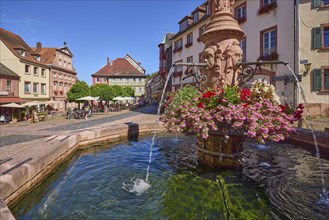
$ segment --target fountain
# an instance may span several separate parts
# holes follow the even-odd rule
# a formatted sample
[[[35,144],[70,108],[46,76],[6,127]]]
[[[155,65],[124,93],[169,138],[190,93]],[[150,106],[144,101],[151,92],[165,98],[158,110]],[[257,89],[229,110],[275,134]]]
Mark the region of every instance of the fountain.
[[[327,207],[328,199],[323,193],[320,201],[316,204],[318,184],[318,179],[323,177],[323,187],[328,180],[329,162],[323,160],[321,172],[316,164],[319,159],[298,148],[289,145],[272,143],[264,145],[245,139],[246,135],[253,136],[252,131],[239,128],[240,124],[234,124],[235,130],[226,125],[210,131],[205,129],[205,132],[196,138],[193,131],[186,135],[157,134],[155,130],[153,136],[144,137],[137,141],[118,143],[114,146],[104,147],[95,150],[79,152],[75,159],[70,161],[42,185],[13,207],[13,211],[17,217],[22,219],[41,218],[84,219],[88,218],[101,219],[129,219],[133,218],[150,219],[310,219],[325,219],[329,214]],[[195,72],[194,74],[205,96],[199,100],[187,97],[186,101],[192,102],[197,101],[200,106],[193,106],[186,111],[203,110],[200,100],[208,100],[210,105],[215,100],[238,102],[233,94],[238,90],[226,88],[241,85],[252,77],[243,71],[243,65],[240,61],[241,53],[238,43],[243,34],[232,15],[232,0],[209,0],[212,16],[205,32],[201,39],[205,44],[204,54],[205,64],[175,64],[205,67],[204,73]],[[263,142],[269,138],[280,140],[292,129],[287,124],[288,128],[272,129],[280,135],[270,133],[263,127],[265,136],[257,136],[256,140]],[[257,81],[253,87],[262,90],[261,84],[268,91],[274,89],[265,83]],[[278,107],[267,101],[267,107],[279,116]],[[237,103],[236,111],[251,108],[243,103]],[[234,169],[213,169],[212,167],[234,168],[243,165],[239,173]],[[292,115],[284,115],[283,123],[293,119]],[[272,92],[267,94],[274,102],[276,98]],[[241,98],[250,99],[246,89],[244,94]],[[158,110],[159,115],[164,94],[162,95]],[[262,61],[247,64],[262,65]],[[207,123],[205,127],[211,126],[215,128],[215,124]],[[185,129],[183,124],[179,124],[178,129]],[[227,104],[215,108],[225,109]],[[209,115],[199,115],[206,120]],[[245,163],[241,163],[243,152]],[[143,180],[146,165],[146,178]],[[187,88],[193,93],[195,89]],[[287,64],[278,60],[278,63]]]

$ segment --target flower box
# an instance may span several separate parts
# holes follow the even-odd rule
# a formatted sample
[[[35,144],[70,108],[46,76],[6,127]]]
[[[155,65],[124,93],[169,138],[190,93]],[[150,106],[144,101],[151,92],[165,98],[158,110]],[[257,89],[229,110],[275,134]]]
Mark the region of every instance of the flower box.
[[[181,52],[180,51],[184,48],[180,47],[179,48],[175,48],[173,51],[173,53]]]
[[[278,56],[279,56],[277,52],[273,52],[267,55],[263,55],[258,58],[258,60],[267,61],[269,61],[278,60]]]
[[[260,15],[270,11],[276,8],[277,8],[277,3],[278,2],[274,1],[269,4],[264,5],[260,8],[258,10],[257,15]]]
[[[239,17],[235,19],[237,20],[239,24],[241,24],[245,22],[246,22],[247,18],[246,20],[246,16],[243,17]]]
[[[187,48],[193,45],[193,43],[191,42],[187,42],[185,45],[186,49]]]

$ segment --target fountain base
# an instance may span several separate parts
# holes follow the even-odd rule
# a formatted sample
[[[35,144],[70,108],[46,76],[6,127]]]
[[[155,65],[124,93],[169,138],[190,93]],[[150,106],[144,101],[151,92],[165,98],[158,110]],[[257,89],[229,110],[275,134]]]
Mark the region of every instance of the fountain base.
[[[231,168],[235,168],[241,166],[240,160],[242,159],[243,146],[244,136],[239,134],[229,134],[228,140],[223,133],[213,132],[209,132],[209,137],[205,140],[199,141],[198,146],[198,159],[200,162],[212,167]]]

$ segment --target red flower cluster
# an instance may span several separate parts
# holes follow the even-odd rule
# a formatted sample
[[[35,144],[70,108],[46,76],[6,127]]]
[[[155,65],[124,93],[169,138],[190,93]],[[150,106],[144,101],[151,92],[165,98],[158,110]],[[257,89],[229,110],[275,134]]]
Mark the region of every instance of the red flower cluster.
[[[294,116],[294,120],[296,121],[300,119],[302,116],[303,111],[304,107],[302,104],[299,104],[296,109]]]
[[[249,101],[249,100],[251,93],[250,89],[242,88],[242,90],[240,94],[240,97],[242,101],[247,101],[245,102]]]
[[[304,108],[302,104],[299,104],[296,109],[296,111],[293,110],[293,108],[286,104],[287,105],[279,105],[280,109],[281,107],[281,112],[283,112],[287,114],[294,114],[294,121],[298,121],[302,116],[303,110]]]
[[[207,91],[206,93],[202,94],[202,99],[209,99],[215,95],[217,93],[214,91]]]

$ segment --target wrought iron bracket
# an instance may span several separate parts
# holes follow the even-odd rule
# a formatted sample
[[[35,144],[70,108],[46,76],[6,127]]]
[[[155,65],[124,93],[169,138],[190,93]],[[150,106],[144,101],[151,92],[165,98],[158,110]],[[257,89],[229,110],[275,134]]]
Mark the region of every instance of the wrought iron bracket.
[[[251,80],[254,76],[256,72],[260,73],[263,71],[262,70],[261,66],[270,64],[272,65],[277,64],[288,65],[288,62],[280,61],[266,61],[258,60],[260,61],[252,62],[241,62],[237,64],[237,68],[242,68],[238,78],[239,84],[240,87],[245,86],[247,82]],[[187,76],[186,76],[181,79],[184,80],[191,77],[194,77],[196,82],[199,86],[200,88],[205,84],[207,80],[207,76],[205,73],[205,68],[206,70],[208,65],[207,61],[204,63],[174,63],[173,66],[187,66],[188,68],[188,72]]]

